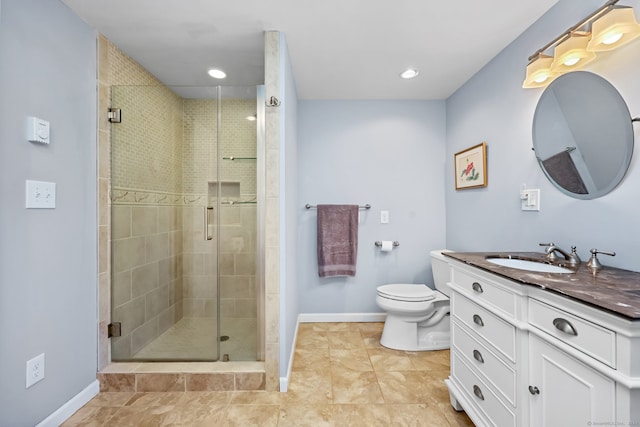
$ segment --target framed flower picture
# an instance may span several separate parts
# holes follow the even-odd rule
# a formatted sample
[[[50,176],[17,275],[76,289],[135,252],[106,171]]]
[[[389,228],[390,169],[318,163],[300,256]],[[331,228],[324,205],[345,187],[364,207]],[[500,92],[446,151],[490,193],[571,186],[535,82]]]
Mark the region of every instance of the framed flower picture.
[[[486,148],[486,143],[484,142],[459,152],[454,155],[455,180],[456,190],[486,187],[487,183]]]

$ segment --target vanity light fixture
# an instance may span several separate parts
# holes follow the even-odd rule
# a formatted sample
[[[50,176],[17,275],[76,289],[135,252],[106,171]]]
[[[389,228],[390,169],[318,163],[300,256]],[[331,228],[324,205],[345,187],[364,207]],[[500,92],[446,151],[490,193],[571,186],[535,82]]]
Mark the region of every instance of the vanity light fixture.
[[[418,76],[419,72],[417,69],[409,68],[400,74],[400,76],[404,79],[412,79]]]
[[[555,78],[564,73],[579,69],[596,58],[596,52],[614,49],[640,36],[640,24],[637,23],[633,9],[626,6],[615,6],[619,0],[609,0],[605,4],[570,28],[530,56],[526,71],[526,75],[522,88],[532,88],[545,86]],[[546,54],[549,50],[554,50],[553,54]]]
[[[630,7],[622,7],[618,6],[613,8],[610,12],[593,22],[592,27],[592,36],[587,48],[588,49],[595,52],[612,50],[631,41],[640,35],[640,24],[637,23],[633,9]]]
[[[223,79],[226,77],[226,73],[223,71],[219,69],[213,69],[213,68],[208,70],[208,74],[213,78],[218,79]]]
[[[554,72],[558,73],[571,71],[585,65],[595,59],[596,55],[595,53],[587,50],[587,45],[590,38],[589,33],[579,32],[572,32],[565,40],[557,45],[555,49],[554,59],[551,68]]]
[[[555,73],[551,69],[554,58],[552,56],[540,54],[532,60],[527,66],[526,71],[526,77],[523,86],[525,88],[532,88],[545,86],[547,84],[555,77]]]

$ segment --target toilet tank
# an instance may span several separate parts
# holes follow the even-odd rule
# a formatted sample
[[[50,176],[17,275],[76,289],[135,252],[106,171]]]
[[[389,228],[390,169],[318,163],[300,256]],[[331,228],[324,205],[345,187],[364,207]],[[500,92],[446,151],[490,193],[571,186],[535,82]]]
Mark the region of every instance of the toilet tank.
[[[434,281],[436,289],[448,296],[450,296],[450,289],[448,283],[450,279],[450,271],[447,259],[441,252],[450,252],[452,251],[444,249],[446,250],[434,250],[430,252],[431,258],[431,263]]]

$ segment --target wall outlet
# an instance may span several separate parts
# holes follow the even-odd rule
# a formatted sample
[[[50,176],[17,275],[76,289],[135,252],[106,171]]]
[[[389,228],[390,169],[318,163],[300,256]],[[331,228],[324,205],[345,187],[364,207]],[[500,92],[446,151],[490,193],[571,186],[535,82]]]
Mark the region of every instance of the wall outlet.
[[[26,362],[26,388],[30,387],[36,383],[44,379],[45,375],[45,354],[43,353]]]
[[[380,211],[380,222],[381,224],[385,224],[389,223],[389,211],[383,210],[384,211]]]

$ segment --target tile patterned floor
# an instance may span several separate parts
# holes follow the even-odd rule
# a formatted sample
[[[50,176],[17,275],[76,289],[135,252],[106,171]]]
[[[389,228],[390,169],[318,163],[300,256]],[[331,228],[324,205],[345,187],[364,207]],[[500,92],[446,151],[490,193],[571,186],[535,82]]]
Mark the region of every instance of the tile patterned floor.
[[[464,412],[456,412],[451,408],[447,389],[443,381],[449,375],[449,351],[417,352],[393,351],[380,346],[379,341],[383,325],[379,323],[300,323],[288,393],[239,391],[227,392],[129,393],[101,393],[89,402],[64,423],[63,427],[80,426],[230,426],[314,426],[398,426],[469,427],[474,426]]]

